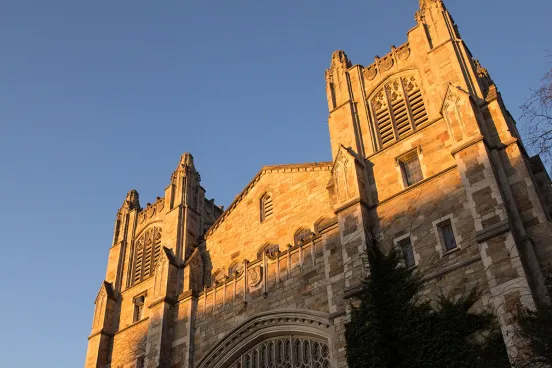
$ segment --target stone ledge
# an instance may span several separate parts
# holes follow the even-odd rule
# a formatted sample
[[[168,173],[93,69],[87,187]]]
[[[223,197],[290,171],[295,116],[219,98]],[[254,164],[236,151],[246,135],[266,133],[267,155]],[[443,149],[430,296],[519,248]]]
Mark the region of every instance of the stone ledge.
[[[402,195],[429,182],[438,177],[444,175],[458,167],[454,165],[440,172],[422,180],[406,188],[401,191],[386,198],[367,208],[373,209]]]
[[[89,340],[93,338],[98,335],[104,335],[109,337],[113,337],[115,335],[112,333],[108,332],[103,329],[100,330],[100,331],[93,333],[88,337],[88,341]]]
[[[355,205],[360,203],[362,205],[366,208],[370,208],[368,204],[362,199],[358,197],[341,205],[335,209],[334,208],[334,212],[337,216],[338,213],[343,211]]]
[[[510,230],[510,227],[508,219],[506,219],[479,231],[476,232],[476,241],[479,243],[483,242],[489,239],[502,234]]]
[[[453,156],[457,154],[459,152],[473,145],[478,143],[484,139],[485,138],[481,135],[480,135],[466,141],[462,142],[454,147],[451,151],[451,155]]]
[[[348,299],[352,298],[356,296],[360,293],[362,289],[362,285],[356,285],[358,286],[349,287],[344,290],[343,300],[344,299]]]
[[[347,100],[334,108],[328,113],[331,114],[337,110],[344,106],[348,103],[352,103],[353,102],[349,99],[347,99]]]
[[[478,255],[477,255],[465,260],[457,263],[447,267],[441,270],[436,272],[422,277],[422,281],[428,281],[442,276],[447,273],[452,272],[460,268],[467,266],[480,260],[482,258]]]
[[[149,320],[149,317],[144,317],[144,318],[129,325],[122,329],[121,329],[113,334],[113,336],[114,336],[123,332],[131,328]]]
[[[328,318],[331,320],[339,317],[347,315],[345,310],[341,310],[339,311],[335,311],[337,312],[330,313]]]
[[[151,308],[159,304],[164,302],[169,304],[170,305],[174,305],[176,304],[176,300],[167,296],[163,296],[165,297],[161,297],[153,301],[149,304],[148,308]]]

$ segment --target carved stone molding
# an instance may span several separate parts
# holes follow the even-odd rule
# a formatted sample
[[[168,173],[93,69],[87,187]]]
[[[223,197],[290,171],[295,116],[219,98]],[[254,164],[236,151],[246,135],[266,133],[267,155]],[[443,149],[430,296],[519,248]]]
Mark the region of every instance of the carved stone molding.
[[[217,344],[206,355],[199,363],[198,368],[219,368],[224,366],[235,355],[250,343],[256,340],[262,340],[263,335],[272,335],[280,333],[289,335],[289,331],[294,331],[295,333],[313,335],[328,339],[331,325],[327,314],[319,312],[302,310],[276,310],[278,311],[265,312],[252,317],[240,326],[231,332]]]
[[[398,59],[402,61],[407,60],[410,55],[410,49],[408,43],[405,44],[396,49],[395,53],[396,53]]]
[[[259,285],[262,280],[263,275],[263,271],[261,266],[255,266],[248,270],[248,273],[249,285],[253,287]]]
[[[387,55],[379,60],[379,66],[382,71],[386,71],[390,69],[394,64],[394,60],[392,56],[393,55]]]
[[[372,80],[376,77],[377,73],[377,69],[375,65],[371,65],[364,69],[364,75],[367,80]]]

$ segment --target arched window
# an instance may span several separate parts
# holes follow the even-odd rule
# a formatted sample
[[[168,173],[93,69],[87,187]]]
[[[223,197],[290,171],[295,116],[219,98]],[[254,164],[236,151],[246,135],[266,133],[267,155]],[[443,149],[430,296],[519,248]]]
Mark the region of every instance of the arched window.
[[[327,228],[331,226],[337,222],[337,220],[336,218],[332,219],[326,218],[322,218],[316,222],[315,225],[315,229],[316,233],[319,233]]]
[[[265,221],[268,218],[273,215],[273,207],[272,196],[270,193],[266,193],[261,197],[260,204],[261,212],[260,216],[261,222]]]
[[[243,270],[243,264],[239,262],[233,262],[228,268],[228,277],[233,277],[237,275],[240,275]]]
[[[212,278],[212,284],[222,283],[225,280],[226,276],[226,275],[223,269],[218,269],[217,271],[213,273]]]
[[[155,227],[147,230],[135,241],[135,245],[133,261],[133,266],[131,278],[131,286],[136,284],[154,274],[155,267],[161,254],[161,228]]]
[[[324,342],[319,340],[306,337],[300,337],[289,336],[285,337],[277,337],[264,340],[237,358],[228,368],[244,368],[293,367],[310,368],[319,367],[323,368],[330,367],[330,361],[329,346]]]
[[[312,231],[308,229],[304,228],[301,228],[295,232],[294,237],[294,245],[299,245],[307,242],[311,240],[312,238]]]
[[[419,84],[413,75],[398,77],[387,82],[375,93],[370,102],[376,129],[379,136],[379,148],[382,148],[400,139],[428,120]]]
[[[265,244],[265,245],[261,247],[257,253],[257,258],[262,258],[264,253],[266,253],[269,258],[273,259],[278,255],[279,251],[279,245],[277,244]]]

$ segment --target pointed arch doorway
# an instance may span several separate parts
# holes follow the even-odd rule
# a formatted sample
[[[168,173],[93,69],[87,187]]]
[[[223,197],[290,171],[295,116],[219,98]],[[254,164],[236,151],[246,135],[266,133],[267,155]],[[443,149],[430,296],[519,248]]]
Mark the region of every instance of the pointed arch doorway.
[[[330,368],[330,350],[327,341],[306,336],[298,336],[290,335],[269,338],[262,341],[239,356],[234,362],[230,363],[229,368],[291,368],[295,367],[306,368]]]
[[[198,368],[327,368],[336,366],[335,361],[336,355],[333,351],[333,338],[335,331],[333,324],[329,320],[327,314],[313,311],[281,310],[277,311],[265,312],[252,317],[228,334],[221,340],[200,360]]]

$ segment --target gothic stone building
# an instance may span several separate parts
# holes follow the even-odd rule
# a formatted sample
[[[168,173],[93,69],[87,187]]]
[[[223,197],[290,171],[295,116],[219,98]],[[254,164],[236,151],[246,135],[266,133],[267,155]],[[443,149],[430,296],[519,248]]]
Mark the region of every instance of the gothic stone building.
[[[191,155],[183,154],[162,197],[142,208],[136,191],[130,191],[117,215],[106,275],[97,295],[85,366],[121,368],[147,367],[196,368],[295,367],[346,367],[344,331],[348,305],[367,269],[362,256],[373,233],[383,234],[382,246],[399,248],[406,267],[418,267],[427,281],[427,298],[442,292],[455,296],[477,286],[483,295],[474,308],[492,310],[497,316],[511,357],[524,350],[525,342],[516,332],[515,312],[518,304],[529,307],[546,296],[543,286],[544,274],[552,259],[550,211],[552,207],[550,180],[538,157],[528,157],[513,120],[486,69],[470,54],[451,16],[440,0],[421,0],[415,26],[407,34],[407,41],[369,65],[353,65],[343,51],[335,51],[325,75],[333,162],[264,166],[225,211],[206,198]]]

